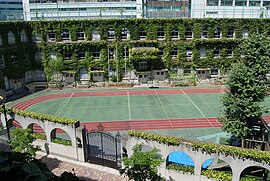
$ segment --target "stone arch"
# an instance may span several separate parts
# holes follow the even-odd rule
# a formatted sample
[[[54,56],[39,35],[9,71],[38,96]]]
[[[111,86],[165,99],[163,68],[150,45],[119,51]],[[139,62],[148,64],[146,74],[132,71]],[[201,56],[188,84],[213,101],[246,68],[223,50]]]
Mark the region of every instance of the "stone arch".
[[[10,123],[11,121],[11,126],[13,126],[17,128],[23,128],[23,125],[18,121],[14,119],[10,121],[9,119]]]
[[[207,176],[208,175],[207,173],[215,171],[217,172],[217,176],[219,172],[226,172],[226,173],[231,175],[232,178],[233,176],[233,170],[229,162],[218,157],[211,157],[213,158],[209,158],[203,161],[201,167],[201,175]],[[221,178],[217,178],[215,179],[219,179]]]
[[[178,167],[176,166],[189,168],[191,169],[185,169],[185,171],[190,172],[186,170],[195,170],[194,169],[194,161],[190,155],[184,152],[182,152],[178,151],[180,152],[175,151],[177,152],[172,152],[167,156],[166,161],[166,167],[168,167],[170,165],[175,165],[174,169],[175,168]],[[183,169],[182,171],[184,171]],[[195,171],[191,171],[193,172]]]
[[[270,180],[269,171],[270,171],[269,168],[268,168],[264,166],[252,165],[250,165],[246,167],[242,170],[240,177],[240,180],[246,177],[253,177],[258,179],[259,180],[263,179],[264,180]]]
[[[68,146],[72,146],[72,142],[71,137],[66,131],[60,128],[54,128],[50,133],[50,141],[53,142],[58,143],[60,142],[58,141],[67,143]]]
[[[16,43],[15,34],[11,31],[9,31],[8,34],[8,41],[9,45],[15,44]]]
[[[44,128],[40,125],[36,123],[32,123],[28,125],[27,128],[31,129],[33,133],[39,134],[41,136],[39,137],[38,138],[42,139],[43,137],[45,141],[46,139],[46,134]]]
[[[26,43],[24,42],[28,42],[28,38],[25,30],[22,30],[20,33],[21,42]]]

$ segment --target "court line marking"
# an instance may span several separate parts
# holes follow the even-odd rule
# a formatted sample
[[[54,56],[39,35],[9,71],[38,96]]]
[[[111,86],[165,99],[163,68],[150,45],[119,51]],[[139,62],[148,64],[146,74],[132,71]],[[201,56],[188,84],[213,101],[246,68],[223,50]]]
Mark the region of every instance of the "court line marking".
[[[74,94],[76,92],[72,92],[71,96],[70,96],[66,102],[61,108],[58,114],[56,115],[59,116],[60,115],[64,108],[67,104]]]
[[[169,121],[171,128],[173,128],[171,121],[168,115],[166,110],[165,109],[163,104],[158,95],[156,90],[155,89],[155,93],[161,105],[166,116]]]
[[[131,114],[130,101],[129,90],[127,90],[127,93],[128,97],[127,95],[128,99],[128,108],[129,116],[129,120],[131,120]]]
[[[205,115],[199,108],[190,98],[184,91],[183,89],[180,89],[183,93],[190,101],[201,114],[208,122],[213,128],[214,126],[213,125]]]

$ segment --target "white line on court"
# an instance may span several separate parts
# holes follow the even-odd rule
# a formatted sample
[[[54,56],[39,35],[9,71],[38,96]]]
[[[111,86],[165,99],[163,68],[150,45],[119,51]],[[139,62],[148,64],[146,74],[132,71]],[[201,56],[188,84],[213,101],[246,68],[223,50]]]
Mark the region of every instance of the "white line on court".
[[[155,89],[155,93],[160,103],[167,118],[168,119],[171,126],[172,129],[173,127],[171,121],[171,120],[168,115],[164,107],[164,106],[159,97],[156,90]]]
[[[206,117],[206,119],[211,126],[214,127],[212,124],[204,114],[199,108],[190,98],[183,90],[184,89],[180,89],[183,93],[189,100],[196,108],[202,115],[205,119]]]
[[[129,120],[131,120],[131,113],[130,104],[130,100],[129,91],[127,89],[128,101],[128,108],[129,116]]]
[[[72,92],[71,96],[70,96],[66,102],[61,108],[58,114],[56,115],[59,116],[60,115],[64,108],[67,104],[74,94],[76,92]]]

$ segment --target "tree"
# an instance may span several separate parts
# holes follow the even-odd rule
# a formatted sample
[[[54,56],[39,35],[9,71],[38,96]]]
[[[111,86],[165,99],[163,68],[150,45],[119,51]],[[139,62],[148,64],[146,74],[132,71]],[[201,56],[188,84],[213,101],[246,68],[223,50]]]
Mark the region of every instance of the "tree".
[[[264,35],[258,34],[256,34],[245,40],[240,46],[242,55],[245,57],[238,63],[232,66],[227,84],[227,90],[225,94],[222,98],[223,108],[223,116],[219,118],[219,121],[224,123],[222,127],[224,131],[228,132],[235,136],[239,138],[244,138],[252,134],[251,130],[254,118],[260,118],[263,113],[267,111],[266,107],[260,103],[264,100],[267,94],[268,87],[266,74],[270,72],[270,44],[268,39]]]
[[[161,154],[159,154],[159,150],[155,148],[150,151],[146,152],[142,152],[142,144],[138,144],[140,145],[135,145],[132,150],[133,150],[133,154],[131,157],[127,158],[123,158],[123,162],[125,167],[119,171],[121,175],[123,175],[127,176],[130,180],[132,179],[136,181],[155,180],[161,180],[160,176],[158,176],[157,166],[161,165],[164,161]]]
[[[10,145],[12,149],[12,151],[17,152],[27,153],[34,156],[37,154],[35,153],[41,149],[37,146],[32,145],[32,143],[35,139],[35,137],[33,135],[31,130],[29,129],[23,129],[17,128],[15,129],[10,131],[11,138],[9,142]]]

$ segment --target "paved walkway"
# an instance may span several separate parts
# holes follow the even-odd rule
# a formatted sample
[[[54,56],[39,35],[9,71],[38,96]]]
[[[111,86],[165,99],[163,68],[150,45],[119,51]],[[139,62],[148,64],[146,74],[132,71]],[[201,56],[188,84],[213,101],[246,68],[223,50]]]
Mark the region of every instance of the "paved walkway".
[[[42,155],[38,155],[37,158],[42,160],[54,174],[58,176],[62,174],[65,171],[72,172],[70,173],[75,173],[76,176],[83,180],[90,181],[128,181],[128,178],[123,178],[125,177],[120,176],[118,171],[114,169],[93,164],[87,163],[83,163],[75,161],[70,160],[63,158],[51,156]]]

